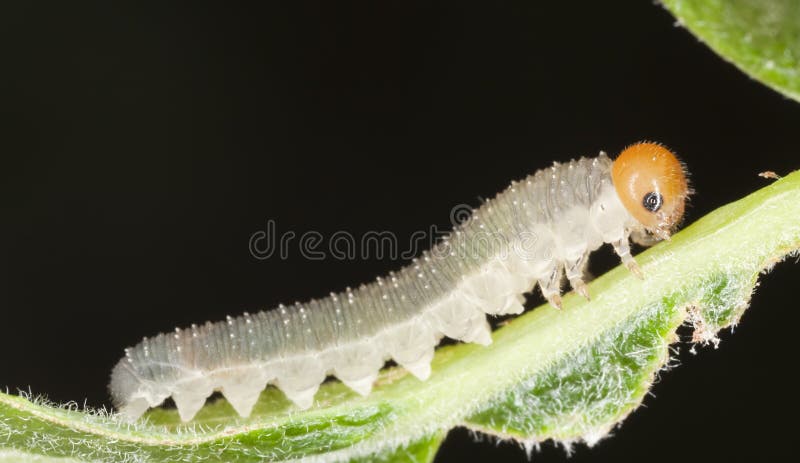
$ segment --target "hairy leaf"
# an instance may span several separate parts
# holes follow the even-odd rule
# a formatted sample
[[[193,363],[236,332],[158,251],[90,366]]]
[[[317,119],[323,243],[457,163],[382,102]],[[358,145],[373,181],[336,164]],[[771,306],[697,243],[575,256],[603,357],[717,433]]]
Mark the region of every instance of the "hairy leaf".
[[[682,24],[717,53],[737,66],[747,74],[789,97],[800,101],[800,2],[792,0],[662,0],[664,4]]]

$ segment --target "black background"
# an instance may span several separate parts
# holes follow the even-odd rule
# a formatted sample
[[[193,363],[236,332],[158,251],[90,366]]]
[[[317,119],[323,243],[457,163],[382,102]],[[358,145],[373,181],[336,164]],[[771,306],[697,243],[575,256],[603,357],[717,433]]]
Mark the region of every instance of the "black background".
[[[385,1],[337,2],[261,2],[261,6],[165,4],[155,8],[109,1],[94,5],[21,3],[2,6],[0,169],[0,311],[0,384],[46,394],[52,399],[108,406],[107,375],[124,348],[144,336],[197,322],[323,295],[398,267],[402,262],[376,259],[311,261],[293,252],[288,259],[255,260],[248,252],[248,237],[274,218],[280,232],[393,231],[403,240],[432,224],[448,227],[450,209],[459,202],[474,205],[537,168],[604,149],[612,153],[641,138],[662,141],[677,151],[688,165],[696,191],[688,222],[769,182],[755,175],[767,169],[784,174],[797,167],[800,105],[753,81],[698,42],[662,8],[649,2],[487,2],[483,4]],[[682,344],[679,368],[663,375],[645,404],[594,449],[578,446],[570,461],[700,461],[777,456],[797,431],[781,419],[798,415],[794,380],[797,312],[795,297],[800,267],[787,262],[765,277],[735,335],[726,332],[719,350],[704,348],[694,357]],[[525,453],[514,444],[476,443],[465,430],[456,430],[445,443],[436,461],[486,460],[526,461]],[[538,462],[566,460],[565,451],[548,443],[534,457]],[[599,274],[616,263],[607,248],[599,252],[591,269]]]

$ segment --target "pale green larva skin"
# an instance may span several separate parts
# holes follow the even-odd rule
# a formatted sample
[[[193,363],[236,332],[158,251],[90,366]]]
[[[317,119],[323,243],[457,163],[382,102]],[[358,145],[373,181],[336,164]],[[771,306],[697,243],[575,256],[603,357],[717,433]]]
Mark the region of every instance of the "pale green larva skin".
[[[467,342],[490,344],[491,336],[486,314],[521,313],[523,296],[537,284],[551,303],[558,304],[563,273],[577,290],[583,288],[582,275],[588,254],[604,243],[613,243],[623,259],[630,259],[627,236],[639,226],[622,205],[611,182],[611,160],[602,152],[598,157],[575,160],[544,169],[513,185],[474,211],[471,218],[409,266],[360,288],[333,294],[327,298],[233,318],[147,338],[129,349],[113,370],[110,389],[115,403],[123,414],[133,419],[172,396],[184,421],[191,420],[212,392],[219,389],[241,416],[248,416],[261,391],[270,383],[278,387],[300,408],[310,407],[318,387],[327,375],[334,375],[358,393],[368,395],[380,368],[391,358],[423,381],[428,377],[434,349],[443,336]]]

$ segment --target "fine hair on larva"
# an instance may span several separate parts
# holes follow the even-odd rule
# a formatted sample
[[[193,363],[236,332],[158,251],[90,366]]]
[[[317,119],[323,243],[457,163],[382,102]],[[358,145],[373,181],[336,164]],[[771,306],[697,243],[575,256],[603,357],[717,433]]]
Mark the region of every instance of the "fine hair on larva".
[[[523,312],[523,294],[538,286],[551,305],[561,308],[561,282],[564,276],[578,293],[590,297],[582,277],[589,253],[606,243],[611,243],[624,264],[636,274],[642,276],[630,252],[629,238],[648,244],[667,237],[681,219],[689,191],[684,167],[667,148],[655,143],[643,142],[629,146],[613,162],[604,152],[595,157],[554,164],[517,182],[473,211],[472,215],[408,266],[353,289],[331,293],[329,297],[206,323],[147,338],[127,350],[113,370],[109,388],[115,405],[124,416],[133,420],[171,396],[183,421],[190,421],[214,391],[220,391],[242,418],[249,415],[262,390],[270,383],[279,388],[300,410],[310,407],[320,384],[331,374],[360,395],[368,395],[382,365],[391,359],[421,380],[428,379],[434,349],[442,337],[485,345],[493,342],[486,315],[517,314]]]

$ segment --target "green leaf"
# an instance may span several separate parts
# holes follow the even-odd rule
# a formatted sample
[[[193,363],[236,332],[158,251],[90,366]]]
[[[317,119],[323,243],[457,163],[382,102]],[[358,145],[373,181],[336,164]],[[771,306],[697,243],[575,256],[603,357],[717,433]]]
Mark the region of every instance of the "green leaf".
[[[800,102],[800,1],[791,0],[662,0],[664,4],[680,22],[717,53],[734,64],[749,75],[781,93]]]
[[[372,395],[360,398],[336,381],[322,386],[315,408],[300,412],[292,407],[275,388],[266,388],[250,419],[240,419],[226,401],[219,400],[207,405],[190,425],[182,425],[175,410],[157,409],[146,415],[148,421],[129,425],[104,412],[84,412],[68,407],[56,407],[24,397],[0,394],[0,446],[17,461],[54,461],[34,456],[68,457],[78,461],[111,460],[167,462],[232,461],[242,462],[275,461],[315,456],[321,461],[431,461],[443,435],[456,424],[518,440],[528,445],[547,439],[594,442],[640,404],[654,377],[669,359],[669,344],[676,341],[676,328],[687,321],[695,326],[695,341],[715,342],[718,330],[737,323],[746,307],[760,271],[800,248],[800,172],[796,172],[741,200],[718,209],[637,258],[646,275],[642,281],[623,268],[614,269],[591,283],[592,302],[572,294],[566,295],[562,312],[545,305],[517,318],[494,333],[491,347],[461,344],[438,349],[429,381],[422,382],[394,367],[383,371]]]

